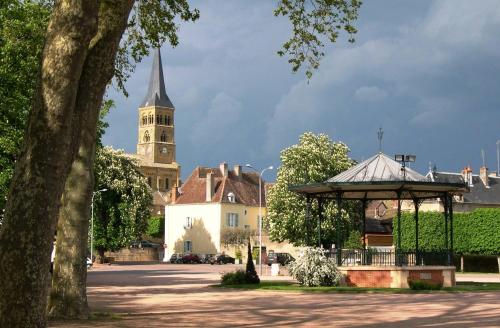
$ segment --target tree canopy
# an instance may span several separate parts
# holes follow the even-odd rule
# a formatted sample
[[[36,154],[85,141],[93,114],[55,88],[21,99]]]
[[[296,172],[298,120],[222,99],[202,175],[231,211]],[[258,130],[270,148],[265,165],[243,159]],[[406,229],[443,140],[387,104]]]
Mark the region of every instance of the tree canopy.
[[[51,8],[44,3],[28,1],[22,2],[11,0],[0,3],[0,136],[0,224],[2,220],[8,190],[13,175],[15,162],[22,143],[25,128],[27,124],[28,114],[37,80],[41,55]]]
[[[98,150],[95,161],[95,187],[96,191],[94,201],[94,244],[96,249],[102,253],[107,250],[116,250],[129,245],[131,241],[140,238],[147,228],[147,223],[150,216],[150,206],[152,201],[151,190],[146,180],[139,171],[136,162],[121,151],[114,150],[108,146]],[[108,190],[101,192],[97,192],[104,189]]]
[[[281,165],[278,170],[276,182],[268,192],[267,201],[268,216],[266,222],[271,239],[279,242],[287,240],[296,245],[307,245],[306,226],[306,201],[304,197],[288,190],[289,185],[294,185],[317,182],[323,182],[352,166],[354,162],[348,155],[350,150],[344,143],[331,140],[327,135],[323,134],[316,135],[309,132],[300,136],[299,143],[281,151]],[[334,204],[328,201],[325,205],[325,219],[321,224],[323,244],[331,244],[335,239],[335,226],[332,219],[336,212]],[[343,211],[343,226],[345,230],[354,217],[349,218],[348,211]],[[318,204],[313,202],[312,213],[314,218],[318,218]],[[310,243],[318,245],[317,232],[310,236]],[[313,229],[317,229],[317,220],[312,220]]]

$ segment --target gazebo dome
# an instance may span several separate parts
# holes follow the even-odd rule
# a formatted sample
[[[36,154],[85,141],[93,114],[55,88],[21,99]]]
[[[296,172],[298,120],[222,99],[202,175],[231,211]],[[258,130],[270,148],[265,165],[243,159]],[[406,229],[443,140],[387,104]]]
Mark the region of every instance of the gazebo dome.
[[[388,181],[392,182],[401,181],[430,181],[429,179],[415,171],[407,167],[403,169],[402,165],[381,152],[343,172],[327,180],[327,182],[340,182],[344,183],[349,182],[375,182]]]

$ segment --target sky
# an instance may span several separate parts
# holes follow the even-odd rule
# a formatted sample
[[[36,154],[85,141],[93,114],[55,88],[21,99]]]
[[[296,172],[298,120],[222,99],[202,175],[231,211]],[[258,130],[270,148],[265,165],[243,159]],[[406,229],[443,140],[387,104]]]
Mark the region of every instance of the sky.
[[[328,134],[333,140],[345,142],[351,150],[350,156],[359,161],[374,155],[378,150],[377,129],[384,128],[383,152],[387,154],[416,154],[417,160],[412,167],[425,175],[431,162],[441,171],[458,171],[470,164],[476,174],[482,164],[481,149],[485,151],[486,165],[494,172],[497,168],[496,141],[500,139],[500,0],[467,0],[411,1],[391,0],[375,1],[365,0],[356,23],[358,30],[355,44],[348,43],[345,37],[327,47],[319,69],[309,81],[302,70],[294,74],[286,59],[278,57],[277,52],[291,34],[288,19],[273,17],[275,1],[257,0],[206,0],[189,2],[201,11],[201,18],[196,23],[181,23],[179,31],[180,44],[175,48],[165,44],[161,49],[167,93],[175,106],[175,136],[178,162],[182,167],[182,179],[186,178],[197,165],[217,167],[224,160],[230,166],[249,163],[258,168],[280,165],[280,150],[297,143],[300,135],[308,131]],[[148,57],[139,64],[126,85],[130,94],[128,98],[111,88],[107,94],[117,104],[108,117],[110,125],[103,140],[105,144],[135,153],[137,138],[137,109],[146,94],[152,58]],[[266,180],[274,180],[274,173],[266,173]]]

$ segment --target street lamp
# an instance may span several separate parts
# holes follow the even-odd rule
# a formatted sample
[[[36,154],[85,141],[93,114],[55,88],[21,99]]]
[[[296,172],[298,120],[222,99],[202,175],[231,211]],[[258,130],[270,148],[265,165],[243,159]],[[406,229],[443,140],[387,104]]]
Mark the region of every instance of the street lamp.
[[[406,163],[416,162],[416,155],[410,155],[398,154],[394,156],[395,161],[402,163],[401,171],[403,171],[403,180],[406,180]]]
[[[267,170],[272,170],[274,166],[270,166],[266,168],[261,171],[260,172],[251,165],[250,164],[246,164],[245,166],[253,170],[258,173],[259,173],[259,257],[260,275],[262,275],[262,189],[261,185],[262,177],[263,173]]]
[[[92,192],[91,209],[91,237],[90,254],[90,258],[92,263],[93,261],[93,240],[94,222],[93,218],[94,208],[94,198],[95,194],[100,192],[104,192],[108,190],[109,189],[105,188],[100,190]]]

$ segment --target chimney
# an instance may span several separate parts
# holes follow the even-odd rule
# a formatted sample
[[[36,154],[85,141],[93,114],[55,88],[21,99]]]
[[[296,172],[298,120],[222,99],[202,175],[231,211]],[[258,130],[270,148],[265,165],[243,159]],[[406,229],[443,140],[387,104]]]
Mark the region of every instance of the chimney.
[[[176,186],[175,184],[172,188],[171,193],[171,201],[174,205],[175,204],[179,195],[178,188],[177,184]]]
[[[482,181],[486,188],[489,188],[488,168],[486,166],[482,166],[480,169],[480,177]]]
[[[215,192],[215,187],[214,176],[212,172],[208,172],[206,178],[206,201],[208,202],[212,201],[213,196]]]
[[[228,166],[226,162],[224,162],[220,164],[220,170],[223,177],[227,177],[228,175]]]
[[[241,177],[242,170],[242,166],[240,165],[235,165],[234,168],[234,172],[237,177]]]
[[[470,166],[470,165],[466,167],[462,170],[462,175],[465,182],[468,186],[473,187],[472,170]]]

